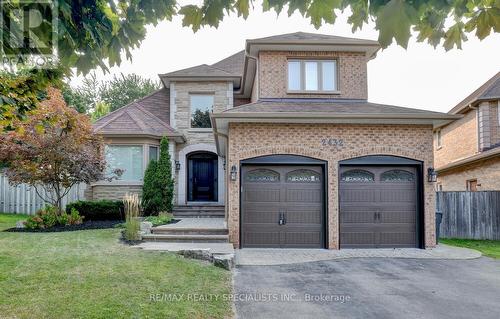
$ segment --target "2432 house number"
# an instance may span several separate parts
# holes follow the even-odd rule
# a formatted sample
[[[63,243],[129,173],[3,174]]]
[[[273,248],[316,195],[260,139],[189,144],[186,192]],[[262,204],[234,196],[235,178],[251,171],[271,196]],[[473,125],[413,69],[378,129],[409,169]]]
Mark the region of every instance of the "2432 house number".
[[[322,146],[340,147],[344,147],[344,143],[343,139],[329,138],[322,138],[321,141]]]

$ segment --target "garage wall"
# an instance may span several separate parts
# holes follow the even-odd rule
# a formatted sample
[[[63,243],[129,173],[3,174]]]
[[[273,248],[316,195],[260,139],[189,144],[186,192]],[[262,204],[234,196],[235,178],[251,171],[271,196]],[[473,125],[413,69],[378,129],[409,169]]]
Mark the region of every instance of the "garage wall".
[[[328,229],[328,243],[330,249],[338,249],[339,245],[338,192],[338,161],[361,156],[372,155],[388,155],[401,156],[418,160],[424,161],[424,172],[433,165],[433,135],[431,126],[417,125],[355,125],[341,124],[337,125],[327,124],[265,124],[240,123],[229,126],[228,168],[234,165],[239,168],[241,160],[259,156],[278,154],[289,154],[307,156],[328,161]],[[235,245],[239,246],[239,207],[240,201],[239,192],[240,186],[238,181],[229,181],[228,190],[228,223],[230,239]],[[424,181],[425,203],[425,241],[426,247],[433,247],[435,243],[435,200],[434,185]]]

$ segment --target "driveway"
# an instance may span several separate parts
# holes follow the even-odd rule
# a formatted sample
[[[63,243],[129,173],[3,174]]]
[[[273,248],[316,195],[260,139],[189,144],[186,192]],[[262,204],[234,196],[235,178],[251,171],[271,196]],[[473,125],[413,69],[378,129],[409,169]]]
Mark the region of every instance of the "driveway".
[[[383,258],[360,258],[268,266],[240,266],[235,269],[234,276],[236,310],[238,318],[424,318],[497,318],[500,311],[500,261],[482,257],[477,259],[465,260],[399,259]]]

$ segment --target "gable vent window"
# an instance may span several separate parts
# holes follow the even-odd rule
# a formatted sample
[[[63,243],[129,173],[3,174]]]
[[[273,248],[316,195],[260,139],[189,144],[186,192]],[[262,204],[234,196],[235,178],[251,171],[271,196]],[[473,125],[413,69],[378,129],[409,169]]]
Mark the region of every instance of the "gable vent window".
[[[315,92],[338,93],[337,76],[337,60],[288,60],[288,92]]]

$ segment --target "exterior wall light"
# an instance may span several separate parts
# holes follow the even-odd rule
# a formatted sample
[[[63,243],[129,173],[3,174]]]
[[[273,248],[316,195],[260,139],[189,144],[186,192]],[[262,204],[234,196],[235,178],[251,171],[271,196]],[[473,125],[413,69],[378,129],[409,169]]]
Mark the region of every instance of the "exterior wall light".
[[[237,169],[235,165],[234,164],[231,168],[230,175],[230,177],[232,181],[236,181],[237,177]]]
[[[431,183],[437,182],[437,174],[433,167],[429,167],[427,171],[428,175],[427,173],[428,182],[433,182]]]
[[[181,167],[181,166],[180,162],[176,160],[175,163],[175,167],[176,171],[179,171]]]

